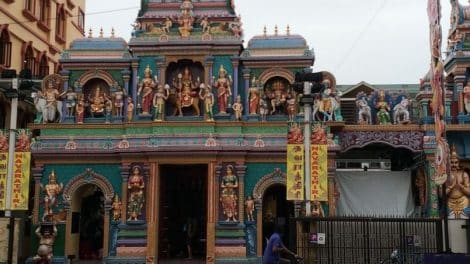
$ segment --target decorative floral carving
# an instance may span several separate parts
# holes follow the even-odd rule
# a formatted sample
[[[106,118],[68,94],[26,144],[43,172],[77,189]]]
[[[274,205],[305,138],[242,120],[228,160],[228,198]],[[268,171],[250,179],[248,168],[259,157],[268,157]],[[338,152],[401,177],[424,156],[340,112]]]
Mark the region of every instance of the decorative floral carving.
[[[423,139],[424,133],[419,131],[387,131],[383,132],[363,131],[356,131],[352,132],[344,132],[340,134],[340,139],[341,145],[343,150],[346,151],[352,148],[360,148],[373,143],[381,143],[394,146],[395,147],[402,147],[410,150],[414,152],[420,152],[423,148]]]

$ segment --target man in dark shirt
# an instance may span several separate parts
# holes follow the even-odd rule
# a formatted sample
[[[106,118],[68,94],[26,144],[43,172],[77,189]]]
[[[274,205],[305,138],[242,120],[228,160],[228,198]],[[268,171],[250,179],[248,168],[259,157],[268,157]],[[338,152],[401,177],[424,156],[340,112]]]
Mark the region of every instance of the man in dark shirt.
[[[263,264],[275,264],[292,263],[288,260],[280,257],[280,253],[284,253],[289,254],[297,258],[297,255],[285,247],[283,243],[281,238],[283,231],[283,225],[276,225],[274,233],[271,236],[268,242],[264,253],[263,260]]]

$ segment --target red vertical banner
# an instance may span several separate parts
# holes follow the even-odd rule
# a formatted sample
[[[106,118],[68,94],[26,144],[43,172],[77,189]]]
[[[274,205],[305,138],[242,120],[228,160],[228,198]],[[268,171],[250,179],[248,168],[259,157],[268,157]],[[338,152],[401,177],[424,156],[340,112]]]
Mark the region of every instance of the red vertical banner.
[[[311,145],[311,189],[310,200],[315,201],[328,201],[328,158],[327,145]]]

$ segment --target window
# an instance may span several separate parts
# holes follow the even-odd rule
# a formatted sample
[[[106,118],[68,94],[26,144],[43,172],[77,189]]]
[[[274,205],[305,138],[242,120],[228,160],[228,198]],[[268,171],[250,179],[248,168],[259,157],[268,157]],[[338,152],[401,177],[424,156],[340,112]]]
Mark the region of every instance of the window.
[[[28,43],[24,55],[23,66],[23,70],[29,71],[32,74],[30,75],[34,75],[36,71],[36,60],[34,56],[34,52],[31,43]]]
[[[45,25],[47,26],[49,25],[50,11],[50,0],[40,0],[40,4],[39,21],[41,22]]]
[[[78,24],[79,28],[83,30],[85,27],[85,14],[79,7],[78,12]]]
[[[12,44],[10,40],[9,33],[5,25],[2,30],[2,26],[0,26],[0,66],[7,68],[9,68],[11,63],[11,48]]]
[[[64,6],[63,4],[57,4],[56,24],[56,40],[58,40],[60,42],[65,42],[65,32],[66,16]]]
[[[47,53],[44,52],[41,57],[40,59],[39,66],[39,79],[41,79],[45,77],[49,74],[49,64],[47,56]]]
[[[29,11],[30,13],[34,14],[35,0],[25,0],[25,10]]]

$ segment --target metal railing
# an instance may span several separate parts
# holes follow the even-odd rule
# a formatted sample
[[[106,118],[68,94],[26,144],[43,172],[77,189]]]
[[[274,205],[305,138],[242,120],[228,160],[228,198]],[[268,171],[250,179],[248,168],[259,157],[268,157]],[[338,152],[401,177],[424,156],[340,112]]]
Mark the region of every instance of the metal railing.
[[[321,264],[332,263],[336,264],[357,263],[378,263],[390,257],[390,253],[395,249],[407,256],[413,256],[413,259],[421,259],[425,253],[433,253],[442,252],[442,221],[438,219],[380,218],[296,218],[297,226],[297,253],[305,259],[305,263],[316,263]],[[325,235],[324,243],[315,240],[321,236]]]

